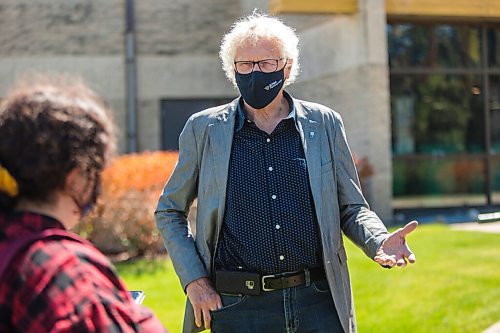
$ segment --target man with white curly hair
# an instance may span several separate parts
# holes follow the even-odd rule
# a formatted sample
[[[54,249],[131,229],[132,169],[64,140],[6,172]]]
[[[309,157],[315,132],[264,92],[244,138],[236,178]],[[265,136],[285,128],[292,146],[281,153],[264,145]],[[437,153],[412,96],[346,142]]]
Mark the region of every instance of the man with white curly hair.
[[[374,260],[384,267],[403,266],[416,260],[404,238],[418,226],[416,220],[390,234],[376,214],[370,210],[363,196],[340,116],[325,106],[292,98],[283,88],[295,80],[299,70],[298,38],[292,29],[276,18],[255,13],[236,22],[222,41],[220,55],[226,75],[242,95],[233,102],[197,113],[188,120],[179,139],[179,161],[161,196],[155,213],[157,224],[188,299],[183,332],[192,332],[210,328],[214,332],[356,332],[356,325],[342,232]],[[197,197],[196,238],[191,232],[186,218],[191,204]]]

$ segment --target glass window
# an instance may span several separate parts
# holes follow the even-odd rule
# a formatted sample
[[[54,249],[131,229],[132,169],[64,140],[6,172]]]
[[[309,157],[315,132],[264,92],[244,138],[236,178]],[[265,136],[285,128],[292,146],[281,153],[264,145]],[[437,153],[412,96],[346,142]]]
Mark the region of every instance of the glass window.
[[[500,77],[500,26],[492,27],[482,24],[440,24],[429,22],[423,23],[387,24],[389,57],[392,124],[393,174],[394,203],[396,208],[468,205],[482,205],[487,203],[487,188],[491,188],[497,204],[500,200]],[[492,170],[490,186],[486,186],[486,170]],[[491,159],[486,158],[486,147],[491,147]],[[488,87],[484,86],[486,75],[490,77]],[[491,136],[487,138],[485,134],[486,128],[490,128]],[[488,124],[485,118],[485,108],[489,110]],[[485,99],[489,90],[490,101]],[[488,61],[483,63],[485,54]]]
[[[495,204],[500,204],[500,154],[494,154],[492,160],[492,202]]]
[[[481,44],[481,29],[477,26],[432,25],[399,24],[388,25],[387,31],[388,35],[389,61],[391,68],[403,67],[452,68],[479,67],[481,64],[480,42]]]
[[[388,25],[388,38],[389,60],[391,68],[400,67],[424,66],[429,56],[429,51],[430,45],[429,41],[430,37],[430,29],[428,26],[424,26],[409,24],[397,24],[393,25]]]
[[[469,75],[444,75],[440,74],[428,75],[401,75],[397,74],[391,76],[391,98],[393,154],[399,155],[419,153],[437,155],[484,151],[484,122],[482,98],[482,88],[480,82],[480,77]]]
[[[480,31],[479,27],[465,26],[437,25],[433,30],[432,43],[436,45],[432,49],[431,56],[433,57],[430,61],[431,66],[440,67],[456,68],[465,67],[479,67],[481,63],[480,43],[481,39]]]
[[[480,156],[463,155],[454,157],[421,157],[417,156],[407,157],[398,157],[394,159],[393,170],[394,195],[397,199],[394,204],[399,208],[413,206],[428,206],[426,207],[486,204],[485,192],[485,170],[484,159]]]
[[[500,29],[496,28],[489,28],[487,31],[488,56],[488,65],[492,67],[500,67]]]
[[[500,154],[500,76],[490,76],[490,120],[491,142],[491,149],[493,153]]]

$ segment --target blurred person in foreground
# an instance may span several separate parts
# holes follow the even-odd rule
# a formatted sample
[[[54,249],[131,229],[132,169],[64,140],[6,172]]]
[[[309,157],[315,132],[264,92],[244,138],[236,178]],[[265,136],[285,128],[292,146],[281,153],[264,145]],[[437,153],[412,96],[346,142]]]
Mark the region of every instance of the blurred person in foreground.
[[[182,285],[188,296],[184,333],[211,327],[212,332],[355,332],[356,328],[351,289],[341,231],[374,260],[385,267],[403,266],[416,260],[406,243],[404,237],[418,226],[416,220],[393,233],[388,233],[382,221],[369,208],[362,194],[341,118],[339,114],[322,105],[292,98],[283,88],[295,80],[298,70],[298,39],[293,30],[275,18],[255,13],[236,22],[222,41],[220,53],[226,75],[242,96],[228,104],[212,108],[193,115],[187,122],[179,140],[179,161],[160,198],[156,212],[157,224]],[[196,238],[191,234],[186,218],[190,206],[197,197]]]
[[[18,243],[22,243],[31,237],[32,241],[19,249],[0,277],[0,332],[165,332],[158,319],[147,309],[135,303],[109,260],[92,245],[69,231],[93,206],[99,194],[101,172],[113,153],[115,144],[114,129],[109,111],[95,93],[82,84],[67,78],[38,79],[39,83],[20,84],[7,95],[0,105],[0,267]]]

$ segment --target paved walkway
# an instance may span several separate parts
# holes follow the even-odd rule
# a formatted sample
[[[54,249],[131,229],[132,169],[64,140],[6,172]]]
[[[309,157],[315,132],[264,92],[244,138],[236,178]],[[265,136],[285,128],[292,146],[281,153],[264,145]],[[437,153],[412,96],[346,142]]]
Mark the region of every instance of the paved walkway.
[[[491,233],[500,233],[500,222],[479,223],[475,222],[465,223],[450,224],[450,228],[457,230],[472,231],[477,231]],[[500,321],[490,327],[482,333],[500,333]]]
[[[483,332],[484,333],[500,333],[500,322],[498,322]]]
[[[450,228],[457,230],[476,231],[492,233],[500,233],[500,222],[491,222],[483,223],[471,222],[469,223],[460,223],[450,224]]]

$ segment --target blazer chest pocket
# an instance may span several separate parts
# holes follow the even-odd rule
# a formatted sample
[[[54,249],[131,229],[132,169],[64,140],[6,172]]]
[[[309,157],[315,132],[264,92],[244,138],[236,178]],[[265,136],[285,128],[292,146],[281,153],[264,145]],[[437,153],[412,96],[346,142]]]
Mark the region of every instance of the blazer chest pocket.
[[[321,173],[324,174],[331,172],[333,175],[333,161],[329,160],[331,161],[325,163],[321,165]]]

